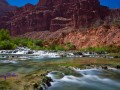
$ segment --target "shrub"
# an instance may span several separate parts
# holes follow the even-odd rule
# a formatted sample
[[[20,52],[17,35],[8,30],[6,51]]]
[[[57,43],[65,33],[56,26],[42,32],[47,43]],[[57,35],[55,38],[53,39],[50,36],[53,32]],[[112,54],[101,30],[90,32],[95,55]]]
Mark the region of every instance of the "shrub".
[[[55,50],[65,50],[65,48],[61,45],[56,45],[55,48]]]
[[[76,48],[75,45],[69,42],[65,44],[67,48],[67,50],[74,50]]]
[[[6,40],[7,41],[1,41],[0,45],[0,49],[2,50],[5,49],[3,50],[15,49],[16,47],[16,45],[10,41]]]
[[[86,51],[99,52],[103,52],[116,53],[120,53],[120,46],[116,46],[112,45],[111,46],[107,46],[95,47],[91,47],[80,49],[80,51]]]
[[[10,40],[10,35],[8,31],[8,30],[1,29],[0,32],[0,41],[9,40]]]
[[[43,47],[43,41],[41,40],[33,40],[33,42],[34,42],[36,46],[40,46]]]

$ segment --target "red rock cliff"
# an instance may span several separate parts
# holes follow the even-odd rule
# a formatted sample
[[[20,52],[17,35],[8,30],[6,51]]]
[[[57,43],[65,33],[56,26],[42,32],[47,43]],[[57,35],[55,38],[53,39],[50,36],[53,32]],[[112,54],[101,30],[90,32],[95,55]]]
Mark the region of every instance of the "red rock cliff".
[[[0,0],[0,13],[3,13],[4,11],[15,10],[16,8],[17,7],[10,6],[7,2],[6,0]]]
[[[98,0],[40,0],[40,2],[36,5],[34,6],[30,4],[28,4],[21,8],[19,8],[13,12],[9,12],[9,15],[8,13],[4,16],[0,17],[2,22],[0,24],[0,28],[5,28],[10,30],[11,34],[11,35],[15,36],[16,35],[23,34],[27,32],[36,31],[44,31],[46,30],[55,31],[61,28],[63,28],[70,24],[77,28],[85,26],[92,26],[95,21],[96,23],[96,20],[103,20],[109,15],[110,11],[107,7],[101,6]]]

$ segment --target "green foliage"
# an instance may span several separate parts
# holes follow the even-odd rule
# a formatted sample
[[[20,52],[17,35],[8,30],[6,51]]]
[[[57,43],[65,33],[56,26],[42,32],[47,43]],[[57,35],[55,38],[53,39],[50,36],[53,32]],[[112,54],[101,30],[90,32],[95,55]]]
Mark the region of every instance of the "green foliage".
[[[32,49],[38,49],[36,50],[41,49],[43,48],[43,41],[41,40],[34,40],[27,38],[11,38],[9,32],[7,30],[1,29],[0,32],[0,47],[1,51],[3,48],[5,50],[10,49],[14,49],[18,46],[26,46]]]
[[[13,44],[14,43],[19,46],[28,46],[28,44],[32,41],[27,38],[14,38],[13,40]]]
[[[14,41],[12,42],[18,46],[24,46],[28,47],[32,49],[37,49],[37,50],[42,48],[43,46],[43,42],[40,40],[34,40],[27,38],[15,38],[11,41]]]
[[[75,45],[69,42],[67,43],[66,44],[67,50],[74,50],[75,49]]]
[[[110,45],[112,46],[106,46],[96,47],[92,47],[80,49],[80,51],[86,51],[99,52],[103,52],[116,53],[120,53],[120,46],[116,46]]]
[[[35,40],[32,42],[34,42],[36,46],[40,46],[43,47],[43,41],[41,40]]]
[[[52,44],[47,46],[44,46],[44,41],[40,40],[35,40],[27,38],[11,38],[9,32],[7,30],[1,29],[0,32],[0,50],[4,50],[2,49],[6,50],[10,49],[14,49],[18,46],[24,46],[28,47],[32,49],[39,50],[75,50],[75,45],[69,42],[63,45],[56,44]],[[89,51],[102,52],[107,51],[105,52],[119,53],[120,51],[120,46],[116,46],[112,45],[111,46],[107,46],[95,47],[91,47],[83,49],[81,49],[79,50],[85,51]]]
[[[112,45],[108,47],[108,52],[113,53],[120,53],[120,46],[116,46]]]
[[[15,44],[11,42],[11,38],[9,32],[7,30],[1,29],[0,32],[0,50],[5,49],[3,50],[12,49],[16,48],[16,45]]]
[[[9,90],[10,85],[9,82],[5,81],[0,81],[0,90]]]
[[[8,40],[4,41],[1,41],[0,45],[0,49],[8,50],[11,49],[15,49],[16,47],[16,45],[15,44]]]
[[[9,40],[10,40],[10,35],[8,31],[3,29],[1,29],[0,32],[0,41]]]
[[[55,50],[65,50],[65,48],[61,45],[56,45],[55,48]]]
[[[43,49],[48,50],[65,50],[65,49],[62,45],[58,45],[52,44],[48,46],[43,48]]]

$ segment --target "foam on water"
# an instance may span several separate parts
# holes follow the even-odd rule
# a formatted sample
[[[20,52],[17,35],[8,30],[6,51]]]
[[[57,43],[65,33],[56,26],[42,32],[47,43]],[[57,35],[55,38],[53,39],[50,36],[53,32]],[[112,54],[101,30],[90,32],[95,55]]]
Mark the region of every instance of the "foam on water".
[[[52,87],[51,87],[46,90],[81,90],[79,89],[84,90],[119,90],[120,88],[120,82],[117,81],[109,78],[108,76],[108,78],[104,77],[98,75],[97,73],[105,73],[104,71],[100,69],[101,70],[97,69],[84,69],[86,70],[75,69],[75,70],[84,76],[80,77],[76,77],[71,75],[66,75],[62,78],[61,79],[57,79],[54,83]],[[52,78],[53,79],[55,78],[50,74],[48,76]],[[113,70],[114,72],[114,69]]]
[[[9,60],[0,60],[0,63],[10,63],[17,64],[18,62],[17,61]]]

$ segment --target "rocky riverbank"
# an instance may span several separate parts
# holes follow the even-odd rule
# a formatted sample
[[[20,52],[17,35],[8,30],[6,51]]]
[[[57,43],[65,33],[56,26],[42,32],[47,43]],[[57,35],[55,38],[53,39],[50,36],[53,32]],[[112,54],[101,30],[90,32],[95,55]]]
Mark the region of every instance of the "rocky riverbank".
[[[100,52],[84,51],[64,51],[48,50],[32,50],[26,47],[18,47],[17,49],[13,50],[0,50],[0,59],[16,60],[29,60],[34,59],[49,58],[61,58],[65,57],[70,58],[78,58],[76,57],[81,58],[85,57],[92,58],[120,58],[120,55],[110,55],[109,53],[105,52]]]

